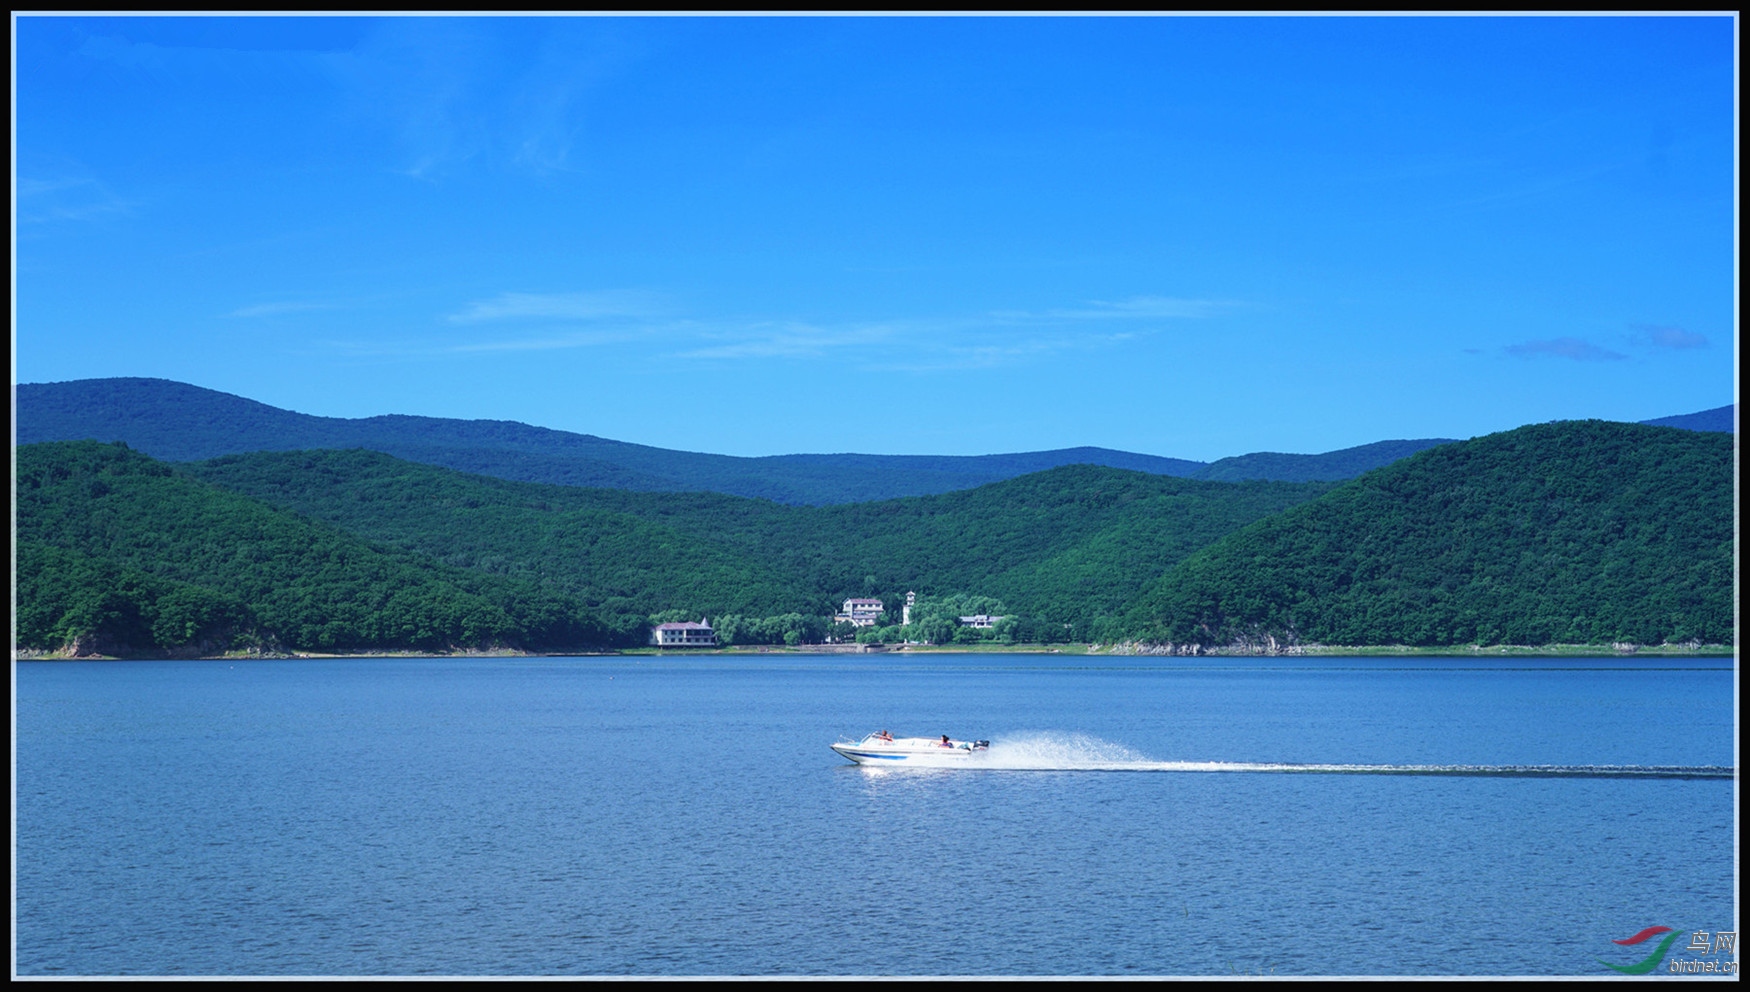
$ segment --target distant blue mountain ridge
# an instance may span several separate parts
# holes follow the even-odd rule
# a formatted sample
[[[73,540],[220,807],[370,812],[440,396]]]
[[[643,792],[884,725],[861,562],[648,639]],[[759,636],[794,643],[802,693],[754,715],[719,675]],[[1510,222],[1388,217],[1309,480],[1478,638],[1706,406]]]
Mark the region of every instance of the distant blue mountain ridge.
[[[950,492],[1070,464],[1089,464],[1210,481],[1327,481],[1351,478],[1452,439],[1387,440],[1320,454],[1251,453],[1209,463],[1090,447],[976,456],[877,455],[845,453],[742,457],[657,448],[513,422],[390,415],[356,419],[320,417],[285,410],[231,394],[164,379],[110,378],[16,385],[15,443],[90,439],[121,442],[152,457],[170,461],[195,461],[256,451],[365,448],[412,461],[516,481],[647,491],[708,491],[794,504],[827,505]],[[1735,405],[1642,423],[1703,431],[1735,431]]]
[[[1672,427],[1696,431],[1736,433],[1736,418],[1735,403],[1724,406],[1694,413],[1664,417],[1640,422],[1646,425]]]

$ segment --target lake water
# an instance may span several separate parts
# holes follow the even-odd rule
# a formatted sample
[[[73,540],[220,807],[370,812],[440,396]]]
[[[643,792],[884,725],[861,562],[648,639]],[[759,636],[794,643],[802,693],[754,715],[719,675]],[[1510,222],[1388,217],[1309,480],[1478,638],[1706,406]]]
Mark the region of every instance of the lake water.
[[[1612,944],[1649,926],[1736,931],[1736,777],[1716,777],[1736,764],[1735,674],[1732,659],[1170,659],[1025,655],[773,656],[19,663],[15,665],[16,974],[25,975],[1038,975],[1425,974],[1610,975],[1600,962],[1632,964],[1653,947]],[[991,768],[871,771],[845,762],[826,744],[873,730],[992,739]]]

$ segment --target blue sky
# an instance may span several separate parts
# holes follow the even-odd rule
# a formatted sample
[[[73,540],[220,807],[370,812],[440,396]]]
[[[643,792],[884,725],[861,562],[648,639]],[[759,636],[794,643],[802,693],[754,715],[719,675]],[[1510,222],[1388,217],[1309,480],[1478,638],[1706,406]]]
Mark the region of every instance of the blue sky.
[[[1394,437],[1467,437],[1555,418],[1638,420],[1716,407],[1736,399],[1735,21],[1729,17],[151,18],[15,17],[15,382],[144,375],[184,381],[307,413],[351,417],[390,413],[513,420],[665,447],[748,455],[806,451],[972,454],[1089,445],[1203,460],[1258,450],[1318,452]]]

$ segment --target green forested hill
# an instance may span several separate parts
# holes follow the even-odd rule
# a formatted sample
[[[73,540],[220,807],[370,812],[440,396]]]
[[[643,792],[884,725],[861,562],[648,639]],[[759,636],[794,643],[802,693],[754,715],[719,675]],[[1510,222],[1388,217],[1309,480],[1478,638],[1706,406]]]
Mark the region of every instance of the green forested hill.
[[[1130,630],[1147,639],[1219,643],[1262,634],[1335,644],[1594,643],[1735,642],[1732,596],[1734,559],[1733,435],[1595,421],[1572,421],[1533,426],[1432,449],[1343,485],[1322,498],[1242,529],[1196,553],[1161,579],[1130,611]]]
[[[536,485],[470,476],[357,450],[236,455],[184,467],[207,481],[328,522],[356,534],[461,566],[527,577],[609,611],[647,614],[676,608],[707,615],[829,614],[845,597],[871,595],[896,603],[907,590],[929,595],[969,593],[999,597],[1009,609],[1046,623],[1088,626],[1100,618],[1117,616],[1134,595],[1186,554],[1239,526],[1316,496],[1329,485],[1205,483],[1093,466],[1068,466],[956,493],[841,506],[799,507],[708,493],[649,493]]]
[[[878,593],[896,594],[911,587],[934,594],[961,592],[996,596],[1010,612],[1061,630],[1066,623],[1076,639],[1098,639],[1111,633],[1110,623],[1140,591],[1190,553],[1240,526],[1316,497],[1330,485],[1269,482],[1226,484],[1160,477],[1089,466],[1070,466],[961,492],[932,497],[821,509],[818,542],[779,544],[814,572],[842,586],[855,581],[854,563],[871,564],[863,582]]]
[[[1328,481],[1347,480],[1434,446],[1452,443],[1452,439],[1388,440],[1320,454],[1295,454],[1260,452],[1220,459],[1190,474],[1192,478],[1214,481],[1242,481],[1254,479],[1269,479],[1289,481]]]
[[[69,642],[194,651],[251,643],[317,650],[503,645],[553,649],[632,641],[649,618],[707,617],[746,639],[819,638],[844,597],[878,596],[895,608],[908,590],[921,594],[935,614],[987,612],[1011,616],[1000,636],[1028,640],[1137,640],[1220,645],[1260,637],[1354,645],[1733,642],[1734,435],[1588,421],[1547,424],[1436,447],[1347,483],[1206,482],[1089,466],[1067,466],[961,492],[815,508],[709,493],[652,493],[520,483],[464,474],[364,450],[254,453],[171,467],[114,444],[50,443],[18,448],[18,613],[21,645],[52,650]]]
[[[391,415],[355,419],[314,416],[277,408],[239,396],[169,380],[125,377],[52,383],[22,383],[15,386],[16,443],[66,440],[121,441],[155,458],[183,463],[246,452],[365,448],[412,461],[510,480],[652,492],[718,492],[802,505],[837,505],[958,491],[1061,466],[1088,464],[1212,482],[1347,480],[1444,441],[1439,439],[1381,441],[1321,454],[1250,453],[1208,463],[1092,447],[969,456],[878,455],[847,453],[742,457],[664,449],[514,422]],[[1734,430],[1735,406],[1655,422],[1699,430]]]
[[[155,458],[190,462],[234,453],[363,447],[413,461],[511,480],[649,491],[710,491],[809,505],[838,504],[959,490],[1062,465],[1088,463],[1173,475],[1187,475],[1203,466],[1202,462],[1087,447],[1046,451],[968,456],[809,454],[744,457],[665,449],[514,422],[391,415],[354,419],[313,416],[277,408],[235,395],[163,379],[113,378],[54,383],[23,383],[15,388],[17,443],[85,439],[123,442]]]
[[[828,605],[795,576],[780,573],[719,534],[713,524],[757,514],[781,514],[790,509],[769,502],[709,493],[649,493],[510,482],[406,461],[371,450],[270,452],[231,456],[179,467],[204,481],[331,524],[383,545],[421,554],[452,566],[532,581],[552,590],[576,596],[610,613],[645,615],[671,609],[708,613],[780,613],[807,605],[811,612],[827,612]]]
[[[53,651],[81,638],[86,648],[104,653],[180,650],[204,653],[247,644],[317,650],[510,646],[578,648],[606,643],[611,634],[590,614],[529,582],[446,566],[417,554],[385,549],[337,529],[190,478],[121,445],[63,441],[17,448],[17,640],[22,647]]]

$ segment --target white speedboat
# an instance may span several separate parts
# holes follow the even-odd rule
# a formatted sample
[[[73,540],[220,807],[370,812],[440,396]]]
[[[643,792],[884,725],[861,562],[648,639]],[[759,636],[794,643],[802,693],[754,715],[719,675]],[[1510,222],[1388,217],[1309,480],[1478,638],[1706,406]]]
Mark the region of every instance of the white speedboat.
[[[989,741],[955,741],[944,735],[939,738],[893,737],[884,730],[867,736],[859,741],[842,741],[829,745],[835,752],[855,763],[873,765],[923,764],[945,764],[962,762],[989,748]]]

